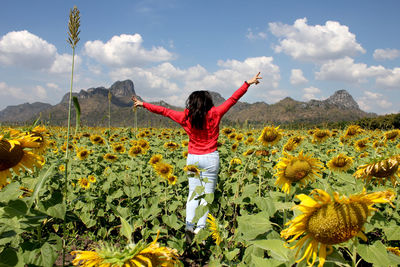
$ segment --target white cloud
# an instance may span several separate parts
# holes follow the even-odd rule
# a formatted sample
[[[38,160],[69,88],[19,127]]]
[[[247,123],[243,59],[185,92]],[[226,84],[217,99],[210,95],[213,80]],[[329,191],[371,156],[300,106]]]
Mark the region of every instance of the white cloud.
[[[267,33],[263,32],[258,32],[254,33],[252,29],[249,28],[247,31],[246,38],[248,38],[250,40],[261,40],[259,39],[263,40],[267,39]]]
[[[309,88],[304,88],[303,90],[304,94],[303,95],[303,99],[308,100],[314,99],[318,99],[320,98],[316,97],[316,94],[320,93],[322,91],[318,88],[314,87],[307,87]]]
[[[357,101],[361,109],[365,111],[378,110],[380,110],[385,113],[389,113],[390,112],[393,105],[394,104],[389,101],[388,101],[384,95],[376,92],[366,91],[364,91],[364,95],[361,96]]]
[[[292,69],[291,72],[290,82],[292,85],[296,85],[303,84],[307,83],[308,81],[303,75],[303,73],[301,69]]]
[[[43,101],[48,100],[47,93],[45,88],[41,86],[36,86],[32,88],[22,88],[10,86],[4,82],[0,82],[0,97],[0,105],[5,107],[9,105],[15,104],[19,104],[22,102],[28,102]]]
[[[44,87],[37,85],[39,86],[35,86],[33,89],[34,97],[35,95],[38,99],[43,100],[47,99],[47,93]]]
[[[391,88],[400,89],[400,68],[395,68],[392,70],[388,70],[388,72],[386,74],[376,78],[376,85],[388,88]]]
[[[267,102],[271,104],[274,103],[279,102],[277,101],[281,100],[286,97],[290,95],[289,94],[287,91],[279,89],[272,89],[274,90],[269,90],[265,93],[261,94],[265,100],[265,102]]]
[[[372,66],[368,67],[365,63],[355,63],[353,58],[346,57],[344,58],[330,61],[324,64],[320,67],[320,71],[315,73],[315,77],[319,80],[328,80],[341,81],[353,83],[362,83],[367,82],[368,78],[378,77],[386,74],[389,72],[382,66]]]
[[[273,59],[268,57],[259,57],[255,58],[249,58],[243,61],[231,60],[217,62],[220,69],[210,74],[204,67],[198,65],[185,69],[181,69],[174,66],[170,63],[164,63],[148,69],[138,67],[130,68],[122,68],[114,70],[110,73],[112,80],[132,79],[135,84],[135,91],[148,101],[154,101],[162,99],[174,105],[183,106],[187,97],[192,91],[199,90],[206,90],[215,91],[227,98],[233,93],[237,86],[241,85],[245,79],[251,79],[259,70],[263,79],[255,89],[251,89],[246,95],[252,95],[254,100],[263,101],[264,93],[267,89],[276,89],[280,81],[279,67],[273,64]]]
[[[328,21],[323,25],[319,25],[311,26],[307,24],[307,18],[297,19],[293,25],[289,25],[280,23],[269,23],[269,28],[273,35],[280,37],[279,44],[274,47],[276,53],[284,52],[296,60],[309,61],[316,63],[334,59],[342,58],[348,56],[354,56],[360,53],[365,53],[365,51],[359,43],[357,43],[355,35],[349,31],[348,27],[335,21]]]
[[[61,55],[57,53],[56,47],[39,37],[25,30],[21,31],[16,31],[10,32],[0,38],[0,63],[9,66],[16,66],[32,70],[39,70],[54,73],[67,73],[71,71],[72,55],[64,54]],[[79,56],[75,55],[75,67],[79,65],[81,60]]]
[[[396,58],[400,57],[400,50],[396,49],[376,49],[374,52],[373,56],[375,60],[392,60]]]
[[[51,67],[57,56],[57,50],[55,46],[33,34],[25,30],[23,31],[12,31],[0,38],[0,63],[7,65],[12,65],[24,67],[32,69],[47,69]]]
[[[87,55],[101,63],[115,67],[133,67],[142,66],[152,62],[159,62],[171,60],[174,55],[162,47],[154,47],[150,50],[147,50],[142,46],[143,40],[140,34],[129,35],[125,34],[121,34],[120,36],[114,36],[105,43],[99,40],[85,42],[84,50]]]
[[[71,72],[72,62],[72,55],[66,54],[57,54],[55,59],[52,65],[49,70],[49,72],[54,73],[69,73]],[[81,62],[81,58],[77,55],[75,55],[74,61],[74,65],[75,71],[78,66],[79,66]]]

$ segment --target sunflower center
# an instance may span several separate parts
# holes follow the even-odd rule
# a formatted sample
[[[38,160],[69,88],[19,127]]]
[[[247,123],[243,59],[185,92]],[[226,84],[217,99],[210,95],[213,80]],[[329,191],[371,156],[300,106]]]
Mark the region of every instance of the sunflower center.
[[[23,148],[19,145],[15,144],[14,148],[10,151],[11,146],[9,142],[4,140],[0,140],[0,171],[6,170],[15,166],[20,162],[24,155]]]
[[[382,162],[380,166],[377,168],[372,168],[372,170],[370,172],[371,175],[376,177],[381,178],[389,177],[393,175],[397,172],[399,165],[397,164],[392,165],[392,167],[387,160],[383,162]]]
[[[292,161],[287,165],[287,166],[284,173],[286,178],[292,182],[296,182],[303,179],[304,178],[311,172],[312,168],[310,164],[307,161],[296,159]]]
[[[268,131],[267,130],[263,136],[263,140],[267,142],[271,142],[275,140],[277,137],[277,132],[269,130]]]
[[[334,165],[337,167],[343,167],[347,165],[347,161],[346,158],[340,157],[338,158],[334,161]]]
[[[44,138],[43,138],[42,134],[41,134],[37,132],[32,132],[31,135],[33,137],[40,137],[34,141],[38,143],[42,143],[44,142]]]
[[[368,208],[367,204],[363,203],[352,202],[347,204],[333,203],[328,204],[315,211],[310,217],[307,223],[307,229],[314,239],[324,244],[330,245],[337,244],[344,242],[355,236],[362,228],[368,217]]]
[[[163,166],[159,169],[160,173],[164,174],[168,174],[169,172],[169,168],[167,166]]]

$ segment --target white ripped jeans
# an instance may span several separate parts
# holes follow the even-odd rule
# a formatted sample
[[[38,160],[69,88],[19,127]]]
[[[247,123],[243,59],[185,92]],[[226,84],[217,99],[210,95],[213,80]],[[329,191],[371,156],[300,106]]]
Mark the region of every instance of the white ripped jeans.
[[[218,180],[219,164],[219,155],[218,150],[210,153],[201,155],[188,154],[187,161],[187,165],[194,165],[201,169],[200,177],[188,177],[189,185],[189,192],[186,207],[186,230],[193,231],[196,225],[196,229],[200,229],[205,227],[208,214],[208,209],[206,212],[197,222],[192,222],[195,215],[196,208],[200,205],[207,205],[207,202],[203,198],[200,200],[196,200],[197,195],[191,199],[193,193],[197,186],[204,186],[204,193],[214,193],[216,185]],[[203,181],[204,177],[208,179],[208,182]]]

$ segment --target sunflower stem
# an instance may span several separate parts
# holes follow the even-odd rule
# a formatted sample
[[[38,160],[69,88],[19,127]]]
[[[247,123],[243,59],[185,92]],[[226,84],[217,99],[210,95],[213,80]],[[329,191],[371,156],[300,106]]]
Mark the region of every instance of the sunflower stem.
[[[284,207],[283,214],[283,227],[286,223],[287,217],[287,211]],[[286,192],[285,194],[285,203],[286,205],[288,199],[288,195]]]
[[[357,248],[358,240],[356,236],[353,240],[353,245],[352,260],[352,267],[356,267],[357,265]]]
[[[137,109],[138,108],[134,107],[134,121],[135,135],[136,138],[137,134],[137,126],[138,128],[137,123]]]

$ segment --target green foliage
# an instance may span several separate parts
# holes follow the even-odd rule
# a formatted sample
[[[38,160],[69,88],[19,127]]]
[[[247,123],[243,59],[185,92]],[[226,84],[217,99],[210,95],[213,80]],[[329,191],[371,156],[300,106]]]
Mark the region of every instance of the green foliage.
[[[339,134],[320,144],[312,143],[310,135],[304,131],[286,131],[283,139],[273,147],[261,147],[258,143],[247,145],[240,141],[237,150],[232,151],[231,146],[237,142],[221,134],[219,183],[214,194],[204,194],[204,187],[199,186],[191,197],[195,199],[205,198],[209,205],[196,209],[196,218],[201,217],[207,209],[216,219],[222,242],[218,246],[210,236],[210,229],[199,232],[191,246],[185,242],[185,206],[188,195],[187,175],[183,170],[186,160],[182,152],[187,151],[187,147],[180,147],[175,150],[164,149],[164,143],[171,140],[179,144],[188,137],[180,130],[168,129],[143,128],[138,130],[127,128],[111,128],[109,132],[101,132],[105,129],[83,127],[73,144],[75,148],[86,149],[90,152],[87,158],[80,160],[72,150],[68,166],[67,195],[63,195],[64,172],[59,170],[60,165],[65,165],[61,149],[66,131],[62,128],[49,128],[51,139],[55,141],[55,147],[49,147],[46,156],[46,164],[40,172],[14,174],[12,182],[0,191],[0,264],[7,258],[12,265],[21,266],[28,264],[42,266],[51,266],[61,254],[61,238],[66,239],[67,251],[92,249],[103,242],[122,245],[152,240],[160,230],[159,243],[174,248],[181,254],[191,249],[197,257],[183,254],[200,265],[221,266],[292,266],[298,258],[279,233],[288,226],[284,225],[300,213],[292,207],[299,203],[296,195],[309,193],[317,187],[331,193],[335,191],[348,195],[360,193],[363,187],[372,192],[392,188],[389,181],[385,185],[367,184],[353,176],[358,166],[366,163],[373,157],[381,154],[370,145],[363,151],[356,151],[353,145],[356,140],[367,137],[379,139],[376,132],[364,132],[343,145],[337,137],[344,133],[339,129]],[[400,205],[397,199],[394,209],[388,205],[376,205],[377,209],[364,226],[368,241],[354,244],[350,241],[333,246],[333,253],[326,258],[326,266],[351,265],[351,253],[357,252],[358,260],[376,265],[398,265],[398,256],[386,250],[389,246],[398,247],[400,238],[397,231],[400,220]],[[296,156],[301,149],[326,164],[333,156],[341,152],[353,157],[354,165],[346,172],[340,173],[324,169],[321,177],[303,187],[293,183],[291,193],[286,195],[276,186],[275,167],[283,155],[282,147],[292,135],[302,135],[306,139],[291,154]],[[174,165],[173,173],[179,179],[173,186],[158,175],[148,161],[154,154],[162,154],[164,162]],[[145,153],[134,157],[128,155],[131,142],[146,139],[150,146]],[[397,139],[386,144],[384,153],[399,154]],[[105,145],[94,145],[87,136],[99,133],[105,140]],[[125,154],[113,151],[113,143],[122,143],[126,149]],[[249,156],[243,155],[248,149],[269,151],[268,155],[254,153]],[[261,131],[255,130],[235,129],[242,134],[251,133],[256,139]],[[115,162],[109,162],[103,158],[107,152],[118,156]],[[95,178],[86,189],[81,183],[83,178],[88,179],[92,174]],[[27,187],[34,190],[27,196],[21,197],[24,192],[20,187]],[[238,157],[243,163],[232,167],[230,161]],[[368,152],[371,156],[360,158],[361,152]],[[143,136],[138,136],[145,131],[150,132]],[[304,247],[298,254],[304,255]],[[85,242],[76,238],[85,237]],[[65,222],[66,228],[59,227]],[[302,261],[298,266],[306,266]]]

